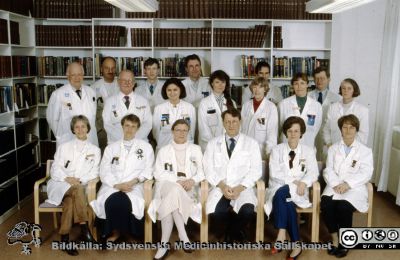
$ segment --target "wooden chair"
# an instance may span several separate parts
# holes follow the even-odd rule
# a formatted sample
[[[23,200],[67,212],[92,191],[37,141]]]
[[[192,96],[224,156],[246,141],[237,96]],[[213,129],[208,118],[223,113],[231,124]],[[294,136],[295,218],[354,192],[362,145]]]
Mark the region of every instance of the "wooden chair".
[[[40,225],[40,221],[39,214],[42,213],[53,213],[53,218],[54,228],[56,229],[58,228],[57,217],[57,213],[62,213],[62,205],[58,206],[45,202],[40,203],[39,200],[40,187],[43,183],[47,182],[50,177],[50,171],[53,160],[47,160],[46,169],[46,176],[39,180],[35,182],[34,187],[34,212],[35,224]],[[98,177],[88,182],[86,190],[87,197],[88,203],[96,198],[96,185],[99,180]],[[94,228],[93,230],[93,225],[90,225],[90,229],[93,235],[96,237],[96,232]],[[36,231],[36,234],[39,238],[40,234],[40,231]]]
[[[152,241],[152,221],[148,213],[148,209],[153,196],[153,188],[154,180],[146,180],[144,184],[144,188],[145,210],[145,235],[144,242],[147,243],[147,242],[151,243]]]
[[[368,198],[368,203],[369,207],[367,212],[366,213],[362,213],[357,211],[356,213],[362,214],[366,214],[367,216],[367,227],[372,227],[372,223],[373,207],[373,184],[369,182],[368,184],[367,182]]]
[[[297,213],[307,213],[312,214],[311,229],[311,242],[318,242],[319,240],[320,214],[320,185],[318,181],[317,181],[313,183],[310,193],[310,198],[312,205],[311,207],[307,208],[301,208],[297,207],[296,209]]]
[[[257,190],[258,203],[256,207],[257,209],[256,237],[256,241],[262,241],[264,233],[264,211],[263,206],[264,208],[265,190],[265,185],[264,181],[260,180],[256,182]],[[201,182],[201,194],[202,216],[202,221],[200,229],[200,238],[201,242],[208,242],[208,216],[206,212],[206,206],[208,195],[208,182],[205,180]]]

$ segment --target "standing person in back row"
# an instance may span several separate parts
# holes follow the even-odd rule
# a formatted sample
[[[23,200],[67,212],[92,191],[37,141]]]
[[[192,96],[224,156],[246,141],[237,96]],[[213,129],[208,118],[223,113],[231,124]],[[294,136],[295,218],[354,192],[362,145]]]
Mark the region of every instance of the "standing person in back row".
[[[70,129],[70,123],[73,116],[78,115],[83,115],[87,117],[91,126],[93,126],[92,129],[88,135],[88,140],[94,145],[98,146],[97,131],[95,127],[96,109],[96,94],[93,89],[83,84],[84,70],[81,64],[77,62],[72,62],[67,66],[66,73],[69,82],[62,87],[53,92],[50,98],[46,112],[46,118],[50,127],[56,138],[58,148],[63,143],[64,143],[74,139],[74,136]]]

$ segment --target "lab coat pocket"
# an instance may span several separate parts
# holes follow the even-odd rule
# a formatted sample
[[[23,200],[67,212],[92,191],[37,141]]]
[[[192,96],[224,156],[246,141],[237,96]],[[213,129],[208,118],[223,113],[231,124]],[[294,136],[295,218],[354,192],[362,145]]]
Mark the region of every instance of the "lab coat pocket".
[[[214,163],[215,167],[222,167],[222,163],[221,163],[223,159],[222,153],[216,152],[218,153],[215,153],[214,159]]]
[[[257,141],[261,141],[265,140],[267,134],[267,130],[265,122],[265,120],[264,119],[264,124],[262,124],[262,121],[257,120],[256,124],[255,125],[255,138]],[[261,120],[265,118],[260,119]]]
[[[218,116],[216,112],[210,114],[209,115],[208,113],[206,118],[207,122],[207,125],[210,127],[214,127],[218,125]]]

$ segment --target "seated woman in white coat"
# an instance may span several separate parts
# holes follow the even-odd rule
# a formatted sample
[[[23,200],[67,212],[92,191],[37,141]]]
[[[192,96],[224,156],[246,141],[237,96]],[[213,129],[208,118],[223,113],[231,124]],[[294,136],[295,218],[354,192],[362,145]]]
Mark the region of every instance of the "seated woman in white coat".
[[[342,97],[342,101],[331,104],[328,110],[326,119],[323,130],[323,134],[324,144],[328,146],[341,141],[342,138],[341,131],[337,124],[338,119],[344,115],[353,114],[359,119],[360,123],[359,127],[359,131],[357,131],[356,139],[362,143],[366,145],[368,141],[369,125],[369,109],[365,106],[361,104],[353,99],[361,94],[360,89],[356,81],[350,78],[347,78],[342,81],[340,86],[339,93]]]
[[[215,137],[222,135],[224,131],[223,123],[221,117],[222,112],[228,109],[234,108],[237,106],[231,98],[230,91],[230,78],[225,72],[221,70],[217,70],[210,75],[209,82],[212,88],[212,95],[209,96],[201,100],[198,111],[199,137],[199,144],[204,152],[206,148],[208,142]]]
[[[222,113],[223,122],[226,133],[219,136],[211,140],[208,144],[203,160],[203,165],[206,177],[211,186],[207,202],[207,215],[212,213],[217,223],[223,226],[225,223],[225,241],[229,242],[236,241],[242,242],[246,240],[246,228],[253,216],[257,203],[257,199],[254,186],[261,176],[262,170],[262,164],[260,150],[257,142],[252,138],[240,133],[240,124],[241,116],[240,112],[235,109],[229,109]]]
[[[311,206],[308,194],[308,188],[318,179],[318,167],[314,150],[313,148],[306,145],[300,144],[300,140],[306,131],[306,126],[303,119],[299,117],[293,116],[286,119],[283,125],[282,130],[288,141],[289,142],[280,144],[273,148],[271,154],[269,163],[270,167],[269,186],[266,193],[266,203],[264,207],[265,213],[269,216],[272,210],[274,218],[274,226],[279,230],[276,240],[277,244],[286,240],[286,232],[288,232],[292,242],[300,241],[299,229],[298,225],[296,207],[307,208]],[[301,247],[294,248],[290,254],[290,259],[296,259],[301,253]],[[272,254],[280,253],[281,249],[272,248]]]
[[[144,196],[143,182],[152,178],[154,158],[153,150],[150,144],[142,140],[134,137],[140,127],[140,120],[135,114],[128,114],[123,117],[121,121],[123,132],[123,139],[112,144],[106,147],[100,167],[100,177],[102,185],[97,195],[97,199],[91,202],[91,206],[96,214],[99,225],[103,227],[101,236],[102,240],[115,241],[121,234],[132,235],[138,237],[143,236]]]
[[[187,121],[190,127],[190,131],[188,137],[189,142],[193,143],[195,133],[196,119],[196,113],[193,105],[183,100],[186,96],[186,92],[185,87],[179,78],[170,78],[163,84],[161,91],[162,96],[167,102],[157,105],[154,110],[152,131],[157,143],[157,150],[164,146],[169,144],[172,140],[173,133],[171,131],[171,127],[177,119],[183,119]]]
[[[332,145],[328,151],[327,164],[323,174],[325,180],[327,185],[322,194],[321,203],[321,210],[324,221],[332,238],[333,244],[332,248],[328,250],[328,254],[333,255],[339,258],[347,255],[348,250],[338,245],[338,233],[340,228],[351,228],[353,212],[357,210],[361,212],[367,212],[370,205],[368,205],[368,197],[367,184],[372,176],[373,170],[373,159],[372,150],[357,140],[357,134],[360,128],[360,121],[355,115],[351,114],[340,117],[338,121],[338,126],[342,134],[342,140]]]
[[[252,80],[249,87],[254,95],[253,99],[245,103],[242,108],[241,115],[242,117],[241,132],[255,139],[259,144],[261,153],[263,160],[266,160],[271,150],[277,143],[278,121],[278,115],[276,107],[273,103],[266,98],[266,96],[269,90],[268,82],[262,77],[257,77]]]
[[[96,146],[90,143],[87,136],[91,128],[88,118],[83,115],[73,116],[70,124],[70,128],[75,137],[74,139],[60,145],[57,149],[50,172],[51,178],[47,184],[48,202],[55,205],[62,205],[63,211],[61,217],[61,224],[59,232],[62,242],[69,242],[69,234],[73,223],[80,223],[82,233],[80,239],[93,242],[94,240],[88,228],[87,222],[92,220],[90,207],[88,206],[85,191],[85,186],[87,182],[97,177],[99,172],[99,166],[101,154],[100,149]],[[67,249],[66,252],[70,255],[79,255],[76,249]]]
[[[202,163],[203,155],[199,146],[188,142],[188,134],[190,130],[190,126],[187,121],[183,119],[178,119],[172,126],[173,139],[170,143],[159,150],[156,161],[154,176],[156,180],[155,191],[155,196],[149,207],[149,214],[154,222],[158,219],[161,220],[162,232],[161,243],[168,243],[170,238],[174,223],[177,228],[180,240],[185,243],[190,242],[185,229],[185,225],[189,217],[201,225],[201,208],[199,186],[199,182],[203,180],[204,176]],[[166,256],[169,251],[165,248],[159,248],[154,259],[160,259]],[[185,252],[191,252],[186,249]]]
[[[294,89],[295,95],[292,96],[285,99],[279,103],[278,108],[279,112],[280,124],[282,126],[286,119],[291,116],[296,116],[301,117],[304,121],[306,125],[306,131],[300,141],[300,143],[308,146],[314,148],[316,135],[317,135],[321,126],[322,120],[322,107],[320,103],[312,98],[307,97],[308,79],[307,74],[303,73],[296,73],[291,80],[291,84]],[[282,140],[286,143],[286,139],[283,132],[282,134]]]

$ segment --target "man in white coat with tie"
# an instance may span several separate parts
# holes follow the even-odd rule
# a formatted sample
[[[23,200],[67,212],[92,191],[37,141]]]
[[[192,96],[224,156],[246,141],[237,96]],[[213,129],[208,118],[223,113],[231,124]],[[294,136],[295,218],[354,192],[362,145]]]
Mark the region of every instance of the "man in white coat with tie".
[[[82,114],[88,118],[89,122],[92,127],[92,131],[88,135],[88,140],[93,144],[97,146],[98,145],[97,132],[95,125],[96,111],[96,94],[93,89],[83,84],[84,70],[81,64],[77,62],[72,62],[67,67],[66,73],[69,83],[53,92],[50,98],[46,112],[46,118],[49,125],[56,138],[58,148],[60,144],[73,140],[74,136],[70,129],[70,123],[73,116]]]
[[[119,140],[123,137],[123,132],[120,121],[126,114],[135,114],[140,120],[141,126],[135,136],[138,139],[146,140],[152,128],[152,116],[149,104],[147,100],[134,92],[135,79],[131,70],[122,70],[119,75],[118,82],[120,90],[119,93],[111,97],[106,100],[104,109],[102,114],[104,123],[104,127],[107,133],[108,145]]]
[[[257,199],[254,186],[257,180],[261,177],[262,169],[262,163],[260,151],[257,141],[245,135],[240,133],[240,125],[241,117],[240,112],[235,109],[230,109],[222,112],[222,117],[226,133],[213,139],[208,143],[203,160],[203,165],[206,177],[212,188],[209,193],[206,208],[207,214],[214,213],[215,220],[219,223],[226,222],[225,240],[229,241],[243,241],[246,239],[245,232],[245,228],[253,216]]]
[[[317,152],[317,159],[321,161],[325,161],[323,154],[326,154],[328,152],[323,153],[324,144],[322,131],[324,127],[324,123],[326,119],[329,106],[333,103],[340,101],[340,96],[330,90],[329,91],[330,74],[327,68],[323,67],[319,67],[314,70],[313,75],[315,86],[316,88],[308,93],[308,96],[316,100],[321,104],[323,113],[322,116],[322,124],[319,132],[317,136],[315,141]]]

